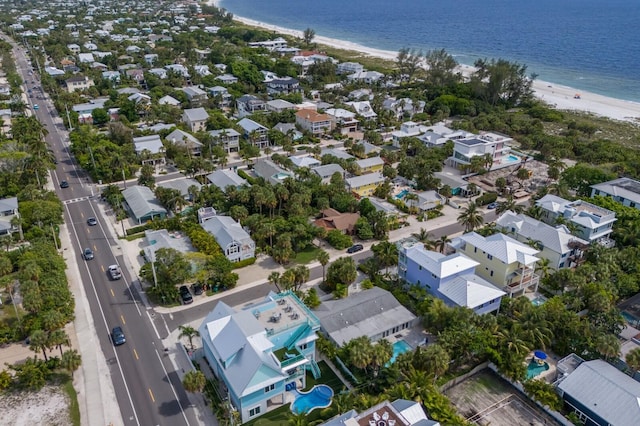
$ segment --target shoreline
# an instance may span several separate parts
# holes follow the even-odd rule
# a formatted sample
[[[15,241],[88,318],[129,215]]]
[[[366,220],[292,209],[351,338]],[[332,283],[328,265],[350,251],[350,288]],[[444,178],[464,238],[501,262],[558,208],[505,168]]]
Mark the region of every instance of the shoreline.
[[[616,120],[640,124],[640,103],[601,95],[541,80],[534,80],[532,88],[536,97],[551,106],[559,110],[584,112]],[[373,48],[347,41],[316,35],[313,41],[320,45],[325,45],[336,49],[356,51],[369,56],[389,60],[395,60],[398,52]],[[234,20],[247,25],[266,29],[298,38],[302,38],[303,32],[234,15]],[[459,64],[458,68],[464,76],[468,75],[474,71],[474,67],[470,65]],[[223,7],[220,0],[210,0],[206,3],[216,7]]]

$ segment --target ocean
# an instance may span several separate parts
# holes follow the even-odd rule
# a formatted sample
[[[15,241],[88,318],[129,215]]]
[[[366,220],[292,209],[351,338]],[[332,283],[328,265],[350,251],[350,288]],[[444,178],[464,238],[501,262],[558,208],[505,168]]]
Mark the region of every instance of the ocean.
[[[404,47],[425,51],[443,48],[453,55],[459,63],[472,65],[477,58],[501,58],[527,65],[529,73],[536,73],[541,80],[611,97],[640,102],[640,0],[540,0],[532,1],[510,0],[332,0],[312,1],[290,0],[221,0],[220,6],[239,16],[270,24],[297,30],[313,29],[317,35],[353,42],[372,48],[396,51]]]

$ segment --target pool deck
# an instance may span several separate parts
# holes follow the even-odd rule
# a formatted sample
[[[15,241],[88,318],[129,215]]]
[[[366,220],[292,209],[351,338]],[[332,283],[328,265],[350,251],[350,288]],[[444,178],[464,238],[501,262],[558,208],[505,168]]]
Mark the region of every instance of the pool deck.
[[[545,381],[548,383],[553,383],[557,376],[557,355],[544,351],[549,356],[544,361],[549,365],[549,369],[531,378],[534,379],[540,379]],[[525,359],[525,363],[527,367],[534,358],[533,352],[530,352],[528,356]]]

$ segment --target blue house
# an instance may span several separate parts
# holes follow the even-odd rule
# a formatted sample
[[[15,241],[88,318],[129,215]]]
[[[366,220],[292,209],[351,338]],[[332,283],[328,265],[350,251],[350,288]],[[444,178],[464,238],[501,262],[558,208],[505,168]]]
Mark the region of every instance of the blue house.
[[[471,309],[478,314],[484,314],[498,311],[501,299],[506,293],[489,282],[475,274],[475,268],[481,264],[460,253],[455,253],[447,255],[425,249],[424,245],[410,239],[398,243],[398,275],[409,283],[424,287],[429,293],[445,302],[448,306],[459,306]]]
[[[289,390],[306,387],[306,370],[310,371],[315,379],[321,376],[315,360],[315,342],[320,325],[316,317],[292,291],[278,294],[271,293],[264,301],[244,310],[237,311],[220,301],[206,317],[199,329],[205,356],[215,375],[228,388],[229,400],[241,415],[243,423],[292,401],[295,397]]]

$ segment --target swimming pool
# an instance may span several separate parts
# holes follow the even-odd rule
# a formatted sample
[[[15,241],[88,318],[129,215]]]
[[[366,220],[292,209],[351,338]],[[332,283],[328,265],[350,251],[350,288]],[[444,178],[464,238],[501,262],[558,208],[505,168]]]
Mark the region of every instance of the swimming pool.
[[[401,191],[394,197],[399,200],[405,197],[409,192],[409,190],[407,189],[405,189]]]
[[[547,298],[543,296],[538,296],[530,301],[535,306],[540,306],[546,302],[547,300]]]
[[[511,154],[509,155],[508,155],[505,161],[506,162],[510,163],[513,162],[517,162],[521,161],[520,157],[516,156],[512,154]]]
[[[399,340],[393,344],[393,353],[392,357],[389,362],[384,366],[387,366],[392,365],[396,360],[399,355],[408,352],[412,350],[413,348],[403,340]]]
[[[527,379],[531,379],[539,375],[545,371],[549,370],[549,365],[546,361],[541,364],[537,364],[539,363],[533,360],[528,364],[527,369]]]
[[[325,408],[330,406],[332,402],[332,398],[334,394],[333,390],[328,385],[315,385],[310,391],[306,392],[295,391],[297,395],[294,401],[291,405],[291,411],[296,414],[300,414],[302,413],[307,414],[317,408]]]

